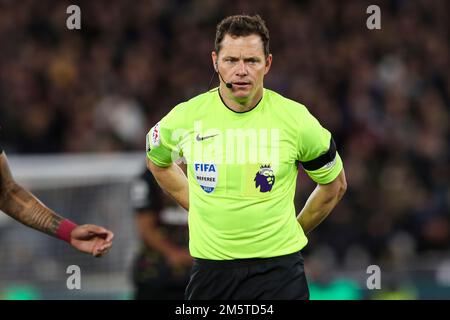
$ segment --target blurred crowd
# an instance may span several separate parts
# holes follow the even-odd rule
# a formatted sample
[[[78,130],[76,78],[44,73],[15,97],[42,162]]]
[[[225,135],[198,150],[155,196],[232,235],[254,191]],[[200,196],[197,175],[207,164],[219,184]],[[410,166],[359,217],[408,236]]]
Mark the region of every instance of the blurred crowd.
[[[406,263],[424,252],[450,250],[449,127],[450,100],[448,0],[376,1],[381,10],[381,30],[369,30],[366,26],[368,1],[287,1],[192,0],[76,1],[81,9],[81,30],[67,30],[66,25],[68,1],[1,0],[0,5],[0,116],[6,150],[11,153],[45,153],[143,150],[146,131],[176,104],[207,90],[209,80],[213,72],[210,53],[213,48],[216,24],[225,16],[238,13],[259,14],[266,20],[271,36],[271,52],[275,56],[264,86],[302,103],[332,132],[344,161],[349,187],[344,199],[330,216],[310,237],[311,247],[322,248],[328,258],[331,254],[337,263],[350,266],[359,259],[393,265]],[[313,186],[302,173],[299,179],[299,189],[296,204],[300,209]]]

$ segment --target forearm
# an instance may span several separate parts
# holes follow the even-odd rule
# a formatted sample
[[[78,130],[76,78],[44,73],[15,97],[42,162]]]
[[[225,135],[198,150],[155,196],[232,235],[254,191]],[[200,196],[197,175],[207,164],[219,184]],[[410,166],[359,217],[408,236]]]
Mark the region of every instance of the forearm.
[[[147,166],[154,176],[163,190],[164,190],[178,202],[184,209],[189,210],[189,194],[188,181],[186,176],[182,170],[179,166],[173,163],[168,167],[161,168],[157,166],[147,159]]]
[[[14,180],[8,165],[6,154],[2,153],[0,155],[0,209],[7,214],[18,221],[30,227],[56,237],[61,223],[64,219],[56,214],[44,205],[28,191],[18,184]]]
[[[64,218],[57,215],[43,204],[29,192],[13,181],[12,181],[5,185],[2,194],[2,198],[0,202],[0,209],[11,217],[25,225],[45,233],[53,237],[57,237],[58,230]]]
[[[308,233],[320,224],[330,213],[337,204],[342,198],[346,190],[346,185],[344,173],[342,172],[338,178],[332,183],[328,185],[318,185],[309,197],[304,207],[297,217],[297,219],[305,233]]]

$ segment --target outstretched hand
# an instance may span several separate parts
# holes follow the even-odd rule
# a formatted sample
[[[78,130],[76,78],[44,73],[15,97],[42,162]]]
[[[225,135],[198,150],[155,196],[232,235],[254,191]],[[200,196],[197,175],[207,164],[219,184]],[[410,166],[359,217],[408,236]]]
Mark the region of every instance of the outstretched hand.
[[[88,224],[78,226],[72,230],[71,235],[70,244],[75,248],[82,252],[98,257],[104,255],[108,252],[112,245],[112,240],[114,236],[112,232],[102,227],[96,225]]]

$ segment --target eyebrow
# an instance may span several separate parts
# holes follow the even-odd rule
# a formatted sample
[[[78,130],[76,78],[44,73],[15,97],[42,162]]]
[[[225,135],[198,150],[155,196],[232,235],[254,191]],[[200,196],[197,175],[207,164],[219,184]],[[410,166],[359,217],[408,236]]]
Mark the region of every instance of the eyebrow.
[[[255,56],[250,56],[252,57],[247,57],[243,59],[246,62],[250,62],[254,61],[259,62],[262,60],[259,57]],[[229,59],[232,60],[240,60],[240,57],[232,56],[225,56],[221,59],[225,60]]]

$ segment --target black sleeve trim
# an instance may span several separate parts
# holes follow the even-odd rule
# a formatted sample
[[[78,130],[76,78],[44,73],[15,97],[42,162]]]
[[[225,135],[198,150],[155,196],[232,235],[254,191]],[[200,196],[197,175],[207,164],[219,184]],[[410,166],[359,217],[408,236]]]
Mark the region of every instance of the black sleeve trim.
[[[331,162],[335,159],[336,153],[336,146],[333,138],[331,138],[330,141],[330,146],[327,152],[321,155],[317,158],[309,161],[304,162],[300,162],[305,170],[312,171],[319,169],[325,165]]]

